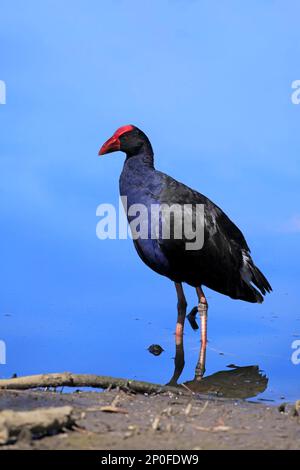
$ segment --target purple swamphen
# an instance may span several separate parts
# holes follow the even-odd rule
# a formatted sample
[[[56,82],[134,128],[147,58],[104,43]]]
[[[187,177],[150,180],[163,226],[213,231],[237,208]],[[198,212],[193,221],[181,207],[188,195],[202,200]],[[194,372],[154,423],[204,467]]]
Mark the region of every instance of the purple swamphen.
[[[201,348],[198,366],[198,378],[204,375],[207,337],[207,314],[208,304],[201,286],[206,286],[229,297],[255,303],[261,303],[264,295],[272,290],[270,284],[252,260],[249,247],[242,233],[221,209],[205,196],[159,171],[155,169],[153,149],[147,136],[139,129],[131,124],[119,128],[110,139],[106,141],[99,151],[99,156],[116,151],[122,151],[127,155],[119,183],[121,196],[126,196],[128,209],[135,204],[143,204],[150,212],[152,205],[193,205],[202,205],[204,209],[204,222],[203,226],[204,242],[201,249],[186,250],[186,238],[164,237],[151,238],[151,221],[148,226],[149,236],[133,239],[138,254],[145,264],[156,272],[169,278],[175,283],[178,301],[178,313],[176,329],[176,344],[181,342],[187,306],[182,284],[184,282],[196,288],[199,305],[189,315],[190,324],[196,329],[195,314],[199,311],[201,322]],[[134,219],[127,211],[127,216],[129,223]],[[192,219],[196,217],[196,212],[192,211]]]

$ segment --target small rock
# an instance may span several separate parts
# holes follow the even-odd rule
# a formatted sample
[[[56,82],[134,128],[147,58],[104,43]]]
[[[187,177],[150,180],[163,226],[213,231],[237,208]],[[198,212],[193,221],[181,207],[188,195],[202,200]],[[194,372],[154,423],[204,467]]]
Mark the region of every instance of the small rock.
[[[278,408],[278,409],[280,413],[285,413],[286,409],[286,403],[283,403],[279,405]]]
[[[153,344],[149,346],[148,351],[152,354],[156,356],[159,356],[164,350],[161,346],[156,344]]]

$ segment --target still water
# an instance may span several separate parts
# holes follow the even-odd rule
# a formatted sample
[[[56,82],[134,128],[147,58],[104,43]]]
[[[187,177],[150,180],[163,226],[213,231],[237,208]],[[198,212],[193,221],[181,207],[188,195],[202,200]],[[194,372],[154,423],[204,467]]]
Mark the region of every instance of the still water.
[[[268,262],[274,274],[266,272],[275,291],[260,306],[232,300],[206,289],[209,304],[208,319],[208,342],[205,377],[201,382],[194,380],[200,345],[200,332],[192,330],[187,320],[185,326],[184,343],[176,348],[174,334],[176,319],[176,300],[175,289],[170,281],[153,273],[139,261],[130,243],[124,245],[116,257],[111,244],[106,245],[107,251],[94,259],[95,245],[86,253],[77,254],[73,247],[61,242],[51,249],[50,244],[45,251],[44,240],[35,240],[34,248],[30,237],[27,250],[17,245],[13,255],[4,252],[5,274],[2,279],[3,292],[0,313],[0,339],[6,343],[6,364],[0,364],[0,377],[48,372],[71,371],[77,373],[91,373],[139,379],[164,384],[169,382],[172,378],[196,391],[213,393],[222,396],[247,398],[274,404],[284,401],[292,401],[300,398],[300,366],[296,348],[300,349],[300,314],[297,276],[286,271],[285,275],[275,265],[284,259],[279,256]],[[195,304],[196,297],[192,288],[185,287],[190,310]],[[163,350],[160,355],[152,355],[148,349],[152,344],[160,345]],[[15,235],[11,231],[10,244]],[[261,251],[262,262],[266,262]],[[289,248],[294,249],[291,241]]]

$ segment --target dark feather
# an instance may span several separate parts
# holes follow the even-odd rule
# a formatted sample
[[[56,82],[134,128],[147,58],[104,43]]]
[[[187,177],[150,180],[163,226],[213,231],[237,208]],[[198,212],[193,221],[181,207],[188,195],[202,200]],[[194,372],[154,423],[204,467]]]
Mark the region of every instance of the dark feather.
[[[152,148],[146,145],[146,151],[136,155],[128,155],[120,179],[120,194],[128,196],[128,205],[139,203],[145,204],[150,209],[151,204],[178,204],[182,206],[188,204],[203,204],[205,220],[204,229],[204,246],[198,250],[185,250],[188,241],[185,236],[181,239],[159,237],[159,240],[141,239],[133,241],[140,257],[152,269],[176,282],[185,282],[195,287],[203,285],[228,296],[250,302],[263,302],[263,295],[272,290],[270,285],[262,273],[255,265],[251,257],[248,245],[241,231],[217,205],[200,193],[179,182],[154,168]],[[195,212],[193,210],[193,226],[196,227]]]

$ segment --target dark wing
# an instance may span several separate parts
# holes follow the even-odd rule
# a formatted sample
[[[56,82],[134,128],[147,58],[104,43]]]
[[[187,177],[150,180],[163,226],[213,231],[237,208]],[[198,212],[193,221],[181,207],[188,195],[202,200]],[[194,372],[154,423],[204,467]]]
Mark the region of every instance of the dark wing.
[[[162,175],[164,179],[163,189],[159,197],[160,204],[190,204],[194,205],[199,204],[204,204],[204,246],[199,250],[186,250],[186,243],[190,241],[185,238],[179,239],[170,238],[166,239],[160,238],[159,243],[161,249],[172,264],[173,270],[178,280],[182,280],[194,286],[203,284],[217,291],[235,298],[256,302],[261,302],[263,298],[253,284],[264,294],[271,290],[271,286],[260,271],[255,266],[250,255],[250,250],[242,233],[239,229],[220,208],[205,196],[166,175]],[[196,229],[196,211],[193,211],[193,228]]]

